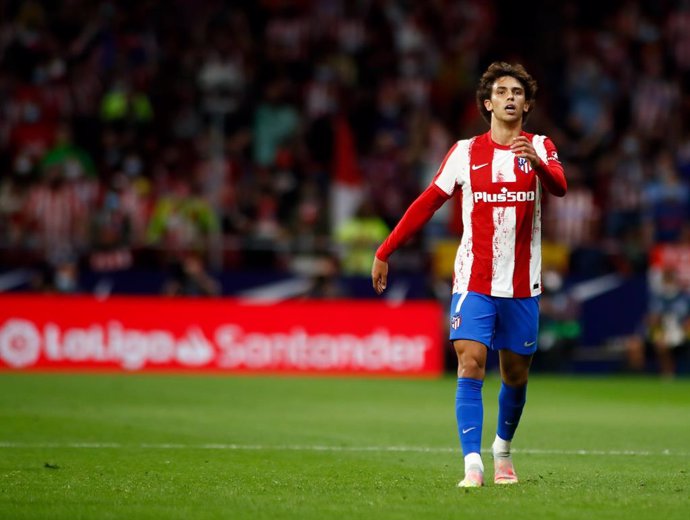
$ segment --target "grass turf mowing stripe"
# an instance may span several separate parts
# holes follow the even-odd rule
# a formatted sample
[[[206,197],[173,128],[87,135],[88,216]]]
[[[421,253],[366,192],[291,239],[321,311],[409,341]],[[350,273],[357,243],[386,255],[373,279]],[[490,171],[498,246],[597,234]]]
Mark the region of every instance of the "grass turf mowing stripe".
[[[406,446],[338,446],[316,445],[254,445],[209,443],[205,444],[157,443],[126,444],[109,442],[100,443],[84,442],[50,443],[36,443],[6,442],[0,441],[0,449],[58,449],[65,448],[88,449],[119,449],[204,450],[267,451],[321,451],[344,452],[409,452],[432,453],[456,453],[460,448],[440,447]],[[526,448],[511,450],[516,454],[543,455],[621,456],[663,456],[690,457],[690,452],[676,452],[669,450],[654,451],[638,450],[585,450],[532,449]],[[490,453],[491,449],[483,449],[482,452]]]

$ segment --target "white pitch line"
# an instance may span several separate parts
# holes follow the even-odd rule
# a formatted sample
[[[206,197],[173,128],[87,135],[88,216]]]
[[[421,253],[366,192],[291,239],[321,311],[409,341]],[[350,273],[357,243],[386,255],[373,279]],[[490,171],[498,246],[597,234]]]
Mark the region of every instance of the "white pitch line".
[[[131,449],[176,450],[192,449],[230,451],[310,451],[333,452],[404,452],[441,453],[452,453],[459,452],[459,448],[443,447],[401,446],[340,446],[318,445],[272,445],[207,443],[197,444],[173,443],[154,443],[126,444],[114,442],[69,442],[59,443],[55,442],[39,443],[0,441],[0,449],[52,449],[63,448],[86,449]],[[590,456],[675,456],[686,457],[690,456],[690,452],[675,452],[667,449],[658,451],[644,450],[587,450],[583,449],[569,450],[547,449],[526,449],[514,449],[512,453],[536,455],[567,455]],[[491,452],[488,448],[482,452]]]

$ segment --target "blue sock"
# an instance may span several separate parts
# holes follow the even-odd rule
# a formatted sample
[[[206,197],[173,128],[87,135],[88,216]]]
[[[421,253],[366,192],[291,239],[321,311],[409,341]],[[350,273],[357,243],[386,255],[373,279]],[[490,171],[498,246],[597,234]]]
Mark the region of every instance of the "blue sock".
[[[483,419],[483,412],[482,391],[483,381],[469,378],[458,378],[458,385],[456,395],[456,415],[460,440],[464,456],[474,452],[479,453],[481,446]]]
[[[526,400],[526,393],[527,385],[520,387],[512,387],[508,386],[504,383],[502,383],[498,398],[499,404],[497,435],[502,439],[508,441],[512,440],[518,425]]]

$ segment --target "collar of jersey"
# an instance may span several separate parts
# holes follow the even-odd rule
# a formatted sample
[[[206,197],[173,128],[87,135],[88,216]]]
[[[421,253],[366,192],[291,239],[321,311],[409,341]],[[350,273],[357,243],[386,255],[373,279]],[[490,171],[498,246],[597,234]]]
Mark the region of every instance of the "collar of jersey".
[[[493,140],[491,136],[491,131],[490,130],[485,134],[489,144],[495,148],[502,150],[510,150],[510,145],[502,145],[494,141]],[[521,131],[520,135],[526,135],[526,132],[522,131]]]

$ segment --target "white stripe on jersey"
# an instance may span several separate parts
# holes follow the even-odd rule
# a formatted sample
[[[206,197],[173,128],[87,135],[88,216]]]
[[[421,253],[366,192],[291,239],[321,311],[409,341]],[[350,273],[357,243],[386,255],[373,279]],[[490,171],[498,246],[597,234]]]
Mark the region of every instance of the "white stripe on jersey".
[[[548,157],[544,142],[545,142],[546,136],[540,135],[535,135],[532,141],[532,143],[539,158],[546,163],[548,163]]]
[[[453,284],[453,292],[466,292],[471,274],[474,258],[473,251],[473,230],[471,225],[463,226],[463,232],[461,241],[454,262],[455,268]],[[474,140],[461,141],[456,150],[461,149],[463,153],[457,155],[462,159],[461,164],[456,180],[457,184],[461,186],[463,199],[462,204],[462,222],[465,223],[471,222],[471,216],[474,206],[474,201],[472,189],[470,181],[470,149]]]
[[[453,289],[453,293],[462,293],[467,291],[474,261],[473,246],[473,230],[471,225],[463,226],[462,238],[454,262],[455,267]],[[474,201],[470,184],[467,183],[463,185],[462,222],[465,223],[471,222],[471,216],[474,206]]]
[[[515,245],[516,211],[516,207],[493,207],[493,219],[494,231],[492,248],[493,252],[492,263],[492,294],[500,293],[513,294],[513,278],[515,266]]]
[[[495,207],[493,211],[493,218],[494,232],[492,246],[492,294],[502,293],[513,295],[513,277],[515,265],[515,242],[516,212],[515,208]],[[504,182],[515,182],[516,178],[514,162],[516,156],[509,150],[495,148],[493,152],[492,169],[492,179],[493,183]]]
[[[492,170],[492,180],[494,183],[501,182],[515,182],[516,178],[514,166],[515,155],[509,150],[504,150],[495,148],[493,153]]]
[[[469,181],[469,153],[470,147],[474,139],[458,141],[455,149],[447,159],[442,170],[438,172],[433,182],[448,195],[453,195],[457,186],[461,186],[465,183]]]
[[[541,293],[541,275],[542,265],[541,242],[542,212],[541,204],[542,192],[541,182],[537,179],[536,188],[536,202],[534,208],[530,253],[530,284],[532,297]],[[539,135],[535,135],[532,142],[537,154],[544,163],[548,164],[548,155],[544,143],[547,136]]]

